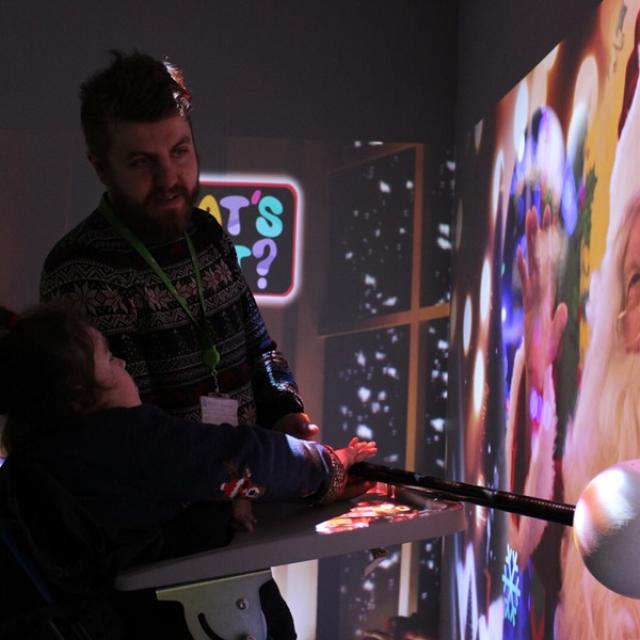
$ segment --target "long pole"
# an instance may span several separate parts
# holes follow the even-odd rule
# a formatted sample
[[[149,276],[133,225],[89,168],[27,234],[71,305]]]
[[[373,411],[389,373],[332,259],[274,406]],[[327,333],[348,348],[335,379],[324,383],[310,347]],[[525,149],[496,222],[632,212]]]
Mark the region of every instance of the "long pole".
[[[568,504],[493,489],[471,484],[443,479],[404,470],[366,462],[359,462],[350,467],[349,474],[368,480],[410,487],[417,487],[437,492],[446,498],[470,503],[540,519],[568,526],[573,526],[575,506]]]

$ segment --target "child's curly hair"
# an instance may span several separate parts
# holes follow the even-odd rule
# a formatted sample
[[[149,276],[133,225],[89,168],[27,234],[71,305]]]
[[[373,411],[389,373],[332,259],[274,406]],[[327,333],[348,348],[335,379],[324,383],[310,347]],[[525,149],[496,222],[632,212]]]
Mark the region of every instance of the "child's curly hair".
[[[33,441],[71,427],[75,417],[85,413],[98,405],[103,389],[96,379],[94,369],[94,345],[89,323],[65,309],[51,306],[40,306],[19,317],[5,309],[0,310],[2,329],[0,333],[0,413],[8,415],[0,442],[4,455],[9,455],[23,448]]]

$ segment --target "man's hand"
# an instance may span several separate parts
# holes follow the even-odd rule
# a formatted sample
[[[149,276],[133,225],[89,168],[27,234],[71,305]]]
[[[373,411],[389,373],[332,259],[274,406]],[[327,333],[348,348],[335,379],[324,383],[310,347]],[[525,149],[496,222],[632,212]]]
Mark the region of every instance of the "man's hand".
[[[550,208],[545,208],[541,229],[538,224],[536,208],[532,207],[526,214],[525,228],[527,243],[527,257],[526,261],[519,247],[517,255],[517,264],[522,285],[522,293],[525,316],[524,339],[526,368],[530,383],[541,393],[546,369],[555,359],[568,317],[568,310],[564,303],[559,304],[554,312],[555,296],[555,273],[557,258],[554,254],[546,237],[552,232]]]
[[[305,440],[310,440],[319,434],[320,429],[317,425],[312,423],[309,417],[306,413],[291,413],[283,416],[275,423],[274,430],[283,433]]]

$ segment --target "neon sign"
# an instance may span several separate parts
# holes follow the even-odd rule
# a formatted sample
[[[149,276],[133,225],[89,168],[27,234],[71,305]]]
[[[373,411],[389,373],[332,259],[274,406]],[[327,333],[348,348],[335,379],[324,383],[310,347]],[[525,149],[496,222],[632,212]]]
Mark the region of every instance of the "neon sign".
[[[258,301],[274,304],[283,304],[292,300],[297,292],[300,268],[301,198],[301,191],[295,181],[287,177],[243,176],[214,176],[203,174],[200,179],[201,193],[198,207],[209,212],[229,234],[235,246],[237,258],[247,282]]]

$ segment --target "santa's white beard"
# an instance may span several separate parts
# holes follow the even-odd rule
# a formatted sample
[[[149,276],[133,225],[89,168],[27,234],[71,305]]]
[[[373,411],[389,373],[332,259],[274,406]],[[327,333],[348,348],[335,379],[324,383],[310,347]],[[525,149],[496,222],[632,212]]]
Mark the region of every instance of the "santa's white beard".
[[[566,440],[563,462],[563,474],[565,501],[575,503],[588,482],[601,471],[621,460],[640,458],[640,354],[626,354],[621,343],[613,347],[613,355],[606,359],[594,344],[587,360],[590,370],[585,369],[574,422]],[[585,567],[572,539],[572,530],[568,529],[564,537],[562,551],[562,588],[555,623],[557,640],[621,640],[640,639],[640,601],[621,596],[607,589],[595,580]]]

